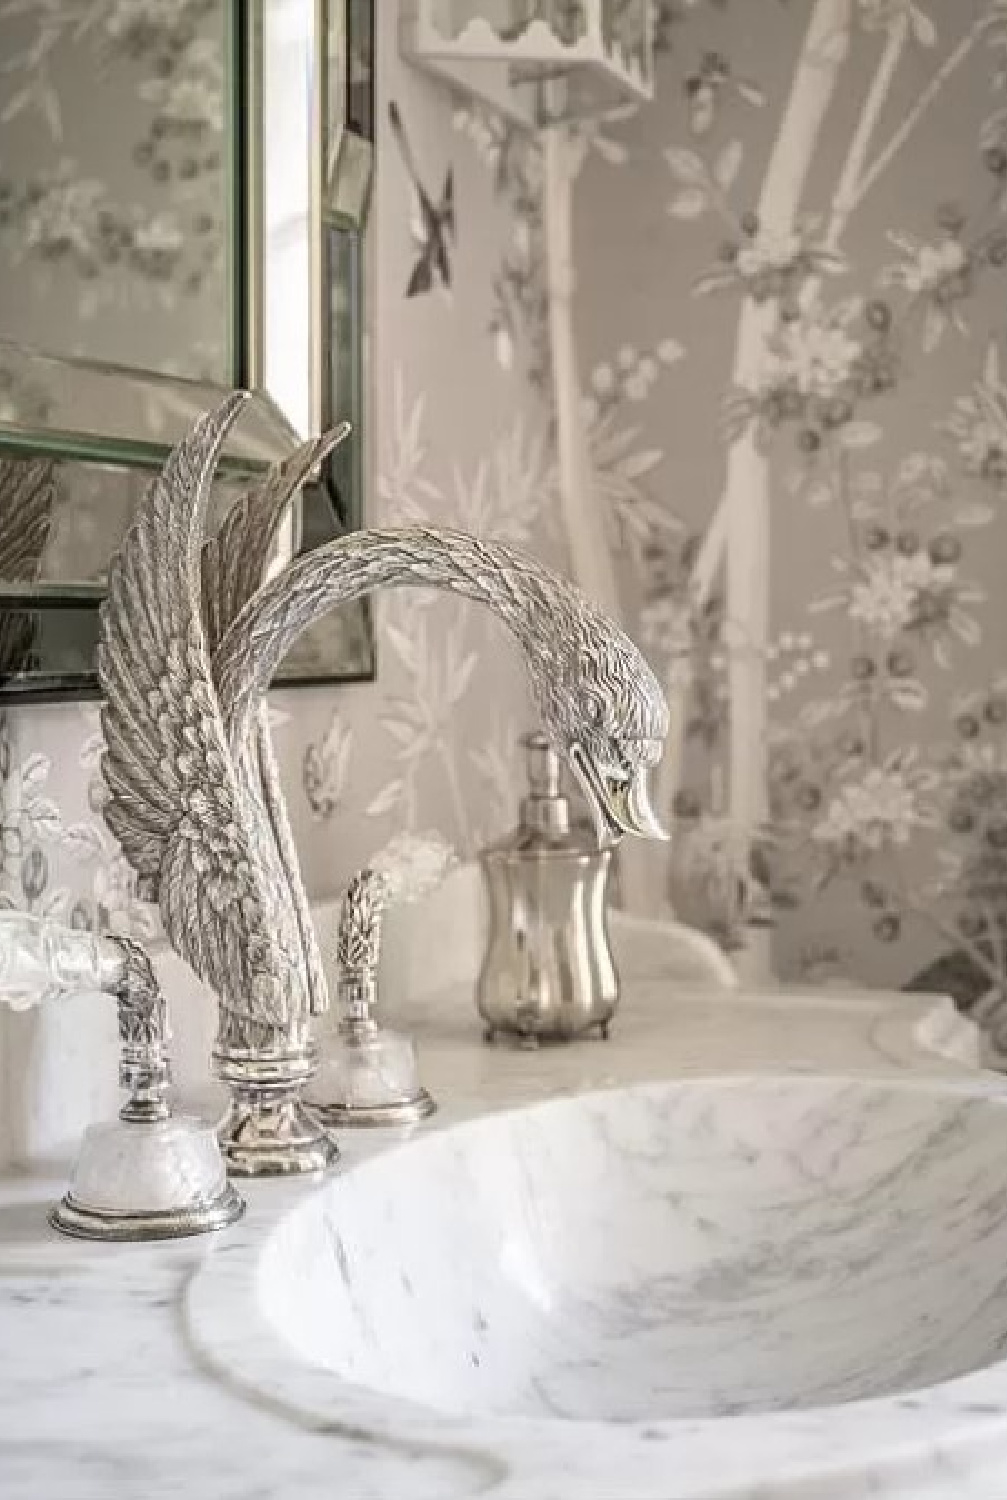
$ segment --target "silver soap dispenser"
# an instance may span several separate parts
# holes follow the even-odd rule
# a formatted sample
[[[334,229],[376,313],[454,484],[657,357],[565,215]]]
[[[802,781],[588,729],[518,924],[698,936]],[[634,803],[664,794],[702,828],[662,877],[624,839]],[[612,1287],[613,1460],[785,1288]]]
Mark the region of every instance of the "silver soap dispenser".
[[[618,1000],[618,982],[606,928],[606,892],[613,847],[599,847],[593,830],[571,826],[568,800],[561,791],[560,760],[543,733],[524,736],[529,790],[521,803],[518,827],[503,840],[483,850],[480,857],[489,896],[489,932],[487,948],[477,985],[477,1003],[488,1041],[505,1034],[532,1048],[541,1041],[570,1040],[595,1028],[605,1038]]]

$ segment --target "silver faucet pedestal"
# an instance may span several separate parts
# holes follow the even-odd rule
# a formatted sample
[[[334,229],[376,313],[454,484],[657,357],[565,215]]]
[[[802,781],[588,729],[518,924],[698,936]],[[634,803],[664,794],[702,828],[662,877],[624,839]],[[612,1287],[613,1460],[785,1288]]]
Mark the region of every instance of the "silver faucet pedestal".
[[[321,1172],[333,1166],[339,1157],[338,1146],[302,1098],[302,1091],[317,1069],[317,1052],[312,1044],[271,1052],[219,1047],[212,1053],[216,1075],[230,1087],[231,1100],[216,1135],[230,1175],[245,1177],[286,1176]]]

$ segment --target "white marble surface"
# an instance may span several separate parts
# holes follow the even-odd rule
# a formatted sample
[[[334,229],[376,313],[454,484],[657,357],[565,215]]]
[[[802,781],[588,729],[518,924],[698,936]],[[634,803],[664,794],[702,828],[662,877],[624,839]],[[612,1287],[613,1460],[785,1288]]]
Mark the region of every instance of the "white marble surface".
[[[440,1500],[481,1495],[513,1500],[733,1497],[911,1495],[916,1500],[1007,1496],[1007,1371],[999,1365],[902,1399],[883,1396],[821,1414],[804,1411],[717,1418],[663,1412],[646,1380],[635,1389],[636,1422],[562,1421],[484,1401],[475,1415],[432,1409],[344,1382],[335,1370],[311,1362],[285,1317],[317,1272],[303,1255],[303,1225],[334,1223],[341,1232],[372,1234],[377,1222],[351,1210],[368,1172],[390,1172],[392,1150],[406,1166],[410,1143],[364,1132],[344,1140],[344,1169],[323,1185],[254,1184],[246,1220],[215,1239],[161,1247],[102,1247],[60,1240],[46,1226],[45,1211],[63,1179],[8,1178],[0,1196],[0,1491],[6,1500],[104,1500],[113,1495],[148,1500],[345,1496],[350,1500]],[[693,1079],[691,1100],[702,1100],[702,1079],[764,1072],[813,1085],[809,1071],[853,1072],[880,1080],[926,1075],[951,1092],[1000,1094],[1003,1080],[975,1078],[954,1061],[920,1053],[919,1037],[935,1016],[930,1001],[902,996],[839,994],[752,996],[690,989],[672,980],[673,958],[653,932],[637,941],[614,1040],[534,1053],[482,1048],[470,997],[464,989],[416,1006],[424,1079],[446,1107],[417,1133],[417,1180],[452,1146],[451,1126],[474,1116],[490,1117],[475,1130],[512,1129],[499,1112],[517,1104],[660,1079]],[[967,1105],[950,1096],[933,1148],[964,1168],[956,1208],[932,1248],[941,1261],[956,1252],[955,1307],[970,1314],[1001,1296],[991,1272],[1002,1257],[1000,1197],[1007,1181],[996,1147],[1001,1104]],[[412,1224],[405,1210],[427,1213],[421,1195],[396,1208],[397,1250],[405,1267],[414,1238],[436,1252],[437,1223]],[[909,1098],[892,1134],[891,1160],[928,1160]],[[929,1265],[926,1234],[908,1225],[897,1268]],[[582,1373],[572,1393],[583,1417],[602,1390]],[[595,1222],[583,1225],[584,1257],[605,1257]],[[837,1144],[864,1122],[863,1085],[853,1120],[832,1126]],[[926,1224],[925,1172],[907,1211]],[[967,1259],[964,1242],[977,1229],[989,1238],[978,1259]],[[944,1009],[942,1041],[960,1047],[969,1029],[950,1026]],[[599,1206],[620,1189],[599,1173],[593,1199]],[[455,1264],[442,1244],[444,1279],[455,1294]],[[788,1119],[816,1164],[815,1147],[803,1140],[793,1096]],[[891,1309],[888,1332],[909,1326],[911,1315]],[[941,1324],[926,1349],[943,1358]],[[613,1261],[624,1265],[630,1241],[620,1240]],[[761,1129],[762,1112],[749,1107],[748,1125]],[[680,1144],[671,1155],[683,1170],[688,1157]],[[855,1236],[856,1200],[845,1199]],[[332,1290],[318,1323],[331,1316]],[[890,1378],[899,1355],[887,1349]],[[274,1302],[260,1296],[268,1276]],[[927,1290],[941,1290],[936,1269]]]
[[[532,1422],[645,1424],[815,1408],[912,1392],[994,1364],[1007,1346],[1005,1103],[961,1098],[903,1081],[764,1077],[663,1082],[611,1090],[495,1115],[435,1134],[351,1171],[282,1221],[262,1252],[258,1301],[269,1322],[308,1360],[357,1385],[451,1415],[525,1418]]]

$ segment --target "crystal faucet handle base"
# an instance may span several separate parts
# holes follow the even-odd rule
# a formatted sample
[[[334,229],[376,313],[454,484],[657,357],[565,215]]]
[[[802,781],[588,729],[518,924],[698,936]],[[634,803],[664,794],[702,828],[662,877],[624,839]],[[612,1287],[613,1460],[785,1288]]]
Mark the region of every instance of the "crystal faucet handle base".
[[[236,1221],[244,1211],[244,1202],[228,1180],[213,1129],[199,1120],[177,1117],[142,1124],[125,1120],[92,1126],[86,1131],[70,1189],[50,1214],[50,1223],[63,1234],[92,1240],[139,1241],[177,1238],[218,1230]]]
[[[375,1017],[383,915],[396,881],[377,869],[365,868],[350,881],[344,898],[337,938],[339,1024],[323,1052],[323,1062],[308,1091],[320,1118],[329,1126],[406,1126],[419,1122],[435,1111],[435,1100],[420,1083],[417,1050],[411,1037],[403,1032],[383,1027]]]
[[[310,1091],[320,1102],[315,1105],[319,1117],[328,1126],[401,1126],[414,1124],[434,1113],[436,1101],[420,1083],[415,1045],[409,1035],[393,1030],[345,1022],[339,1028]]]
[[[87,1127],[68,1191],[49,1216],[51,1225],[64,1234],[95,1240],[130,1241],[171,1238],[217,1230],[238,1219],[245,1204],[227,1180],[224,1161],[212,1128],[197,1119],[172,1116],[169,1094],[168,1028],[165,1001],[147,952],[131,938],[84,933],[22,912],[0,913],[0,998],[17,1008],[60,1001],[83,991],[100,990],[116,998],[120,1048],[119,1081],[129,1093],[117,1120]]]

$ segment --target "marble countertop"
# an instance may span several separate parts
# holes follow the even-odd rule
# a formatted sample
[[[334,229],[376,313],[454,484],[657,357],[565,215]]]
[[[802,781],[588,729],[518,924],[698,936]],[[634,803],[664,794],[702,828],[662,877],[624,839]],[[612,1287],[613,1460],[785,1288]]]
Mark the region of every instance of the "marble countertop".
[[[0,1182],[0,1491],[4,1500],[231,1500],[341,1495],[350,1500],[439,1500],[497,1493],[508,1500],[549,1500],[553,1496],[622,1500],[635,1496],[833,1497],[893,1493],[869,1474],[845,1488],[841,1473],[807,1488],[792,1474],[787,1489],[753,1489],[745,1481],[707,1491],[693,1477],[655,1489],[653,1477],[629,1472],[617,1482],[587,1460],[559,1486],[554,1478],[535,1491],[512,1487],[506,1455],[443,1434],[443,1424],[367,1424],[337,1404],[320,1405],[316,1385],[301,1371],[306,1396],[298,1398],[294,1356],[250,1316],[245,1324],[234,1314],[254,1280],[262,1244],[285,1212],[325,1186],[286,1182],[249,1184],[244,1221],[220,1236],[160,1246],[99,1246],[63,1240],[47,1227],[46,1211],[65,1186],[63,1179],[13,1175]],[[842,991],[747,993],[673,988],[660,934],[639,929],[624,956],[624,997],[612,1040],[530,1053],[482,1046],[470,998],[462,989],[421,1003],[410,1018],[420,1044],[424,1080],[442,1106],[423,1131],[526,1102],[622,1083],[738,1072],[833,1072],[885,1077],[912,1074],[945,1079],[948,1087],[1000,1091],[1002,1079],[978,1077],[967,1068],[972,1035],[947,1004],[925,997]],[[932,1444],[914,1469],[913,1500],[1007,1496],[1007,1379],[1001,1373],[989,1399]],[[395,1132],[342,1132],[343,1170],[397,1142]],[[977,1452],[998,1453],[1002,1441],[1005,1467],[981,1474]],[[955,1459],[964,1422],[972,1455],[966,1472]],[[270,1387],[272,1364],[287,1374]]]

